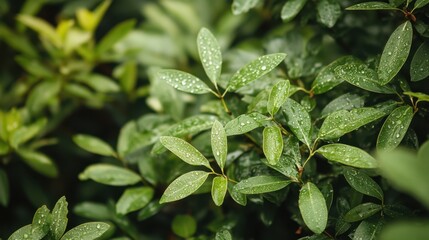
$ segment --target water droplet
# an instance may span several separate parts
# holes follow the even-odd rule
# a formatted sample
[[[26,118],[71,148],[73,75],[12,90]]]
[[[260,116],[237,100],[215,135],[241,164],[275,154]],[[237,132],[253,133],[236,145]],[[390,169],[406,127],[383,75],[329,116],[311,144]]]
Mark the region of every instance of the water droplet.
[[[268,68],[266,66],[262,66],[261,69],[262,70],[264,71]]]

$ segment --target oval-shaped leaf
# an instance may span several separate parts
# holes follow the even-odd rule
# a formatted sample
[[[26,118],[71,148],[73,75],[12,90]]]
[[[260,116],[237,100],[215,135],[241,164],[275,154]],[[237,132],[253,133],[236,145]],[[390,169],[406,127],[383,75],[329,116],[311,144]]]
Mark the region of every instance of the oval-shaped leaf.
[[[261,175],[262,176],[257,176],[246,179],[242,181],[241,181],[234,186],[234,190],[238,191],[244,194],[258,194],[270,192],[273,192],[281,189],[284,188],[292,182],[292,181],[286,179],[282,177],[271,176],[267,176]]]
[[[237,203],[243,206],[246,206],[247,204],[247,199],[246,195],[236,190],[235,187],[236,184],[234,183],[229,183],[228,186],[228,191],[232,199]]]
[[[46,155],[32,150],[21,148],[17,150],[18,155],[23,159],[25,163],[38,172],[48,177],[52,177],[53,178],[57,176],[58,174],[58,170],[54,162]]]
[[[370,221],[362,221],[356,229],[353,236],[353,240],[364,240],[362,239],[369,240],[374,240],[379,239],[379,235],[381,231],[384,221],[380,220],[376,222]]]
[[[12,134],[9,138],[10,145],[14,148],[18,148],[21,144],[26,142],[41,132],[45,126],[47,122],[46,118],[43,118],[32,124],[28,126],[23,126],[19,127],[16,131],[12,132]]]
[[[250,9],[255,7],[259,2],[261,0],[234,0],[231,6],[232,10],[232,12],[234,15],[238,15],[249,11]]]
[[[221,176],[218,176],[213,179],[213,180],[211,192],[212,198],[216,206],[221,206],[223,203],[228,187],[228,181],[225,177]]]
[[[344,172],[344,176],[346,180],[349,184],[352,187],[357,191],[363,194],[371,196],[377,198],[383,202],[384,196],[383,192],[380,186],[370,177],[366,174],[361,171],[354,169],[350,168],[346,168]]]
[[[281,12],[281,17],[284,22],[287,22],[292,20],[301,10],[304,6],[307,1],[308,0],[288,0],[283,6]]]
[[[414,4],[414,6],[412,12],[416,9],[423,7],[429,4],[429,0],[416,0]]]
[[[320,115],[320,118],[323,118],[332,113],[341,110],[349,110],[363,107],[365,102],[365,98],[363,96],[355,94],[350,93],[346,93],[336,98],[327,104],[323,109]]]
[[[41,239],[47,235],[50,229],[51,219],[50,211],[44,204],[43,206],[37,209],[33,217],[33,220],[31,226],[31,238],[34,239]]]
[[[85,223],[73,228],[64,234],[61,240],[73,240],[77,239],[84,240],[93,240],[97,239],[107,232],[110,228],[110,225],[106,223],[102,222],[88,222],[90,223]]]
[[[276,165],[278,162],[282,154],[283,150],[283,139],[282,134],[280,128],[276,125],[272,126],[271,126],[264,128],[263,133],[263,151],[266,157],[269,164],[272,165]]]
[[[397,147],[400,143],[404,137],[412,120],[414,114],[412,106],[402,106],[397,108],[388,116],[381,129],[377,139],[377,150],[387,150],[385,151],[391,150]]]
[[[44,81],[35,86],[34,88],[29,95],[26,102],[26,106],[27,106],[29,111],[34,114],[39,112],[51,101],[58,96],[60,90],[61,84],[60,86],[60,81]]]
[[[211,169],[209,161],[203,156],[201,152],[200,152],[190,144],[184,140],[176,137],[165,136],[161,136],[163,137],[160,137],[160,141],[164,146],[181,159],[185,162],[191,165],[196,165],[205,166],[210,169]]]
[[[232,237],[229,231],[225,229],[221,229],[220,231],[216,232],[215,239],[216,240],[232,240]]]
[[[353,109],[349,111],[345,110],[341,110],[333,113],[328,116],[323,123],[317,136],[321,139],[335,139],[340,137],[363,126],[384,116],[385,114],[384,112],[374,108],[369,108],[365,107],[361,108]]]
[[[216,120],[213,125],[211,133],[211,139],[212,151],[216,161],[218,165],[221,169],[223,171],[226,162],[228,147],[227,140],[227,136],[225,130],[223,126],[220,122]]]
[[[124,168],[108,164],[93,164],[87,167],[79,176],[79,180],[84,180],[91,179],[99,183],[114,186],[121,186],[132,185],[140,181],[141,177],[132,171]]]
[[[63,195],[56,203],[53,209],[51,214],[52,218],[51,220],[50,227],[49,225],[50,230],[49,234],[52,239],[57,240],[61,238],[65,231],[67,226],[68,220],[67,216],[68,212],[68,204],[65,197]]]
[[[245,114],[241,115],[234,119],[228,122],[225,126],[225,130],[227,135],[229,136],[234,135],[238,135],[246,133],[256,128],[261,127],[265,124],[264,123],[269,121],[270,120],[266,116],[261,114],[257,112],[253,112],[255,113]]]
[[[206,28],[202,28],[198,34],[197,41],[197,45],[200,58],[205,71],[207,75],[211,81],[216,87],[217,81],[220,77],[222,64],[222,56],[220,47],[216,39],[210,31]]]
[[[18,15],[17,20],[38,33],[40,37],[48,39],[50,43],[57,47],[61,47],[61,41],[60,37],[56,32],[54,28],[47,22],[43,19],[28,15]]]
[[[419,81],[424,79],[428,77],[429,75],[429,41],[427,41],[420,45],[420,46],[415,53],[411,62],[410,69],[411,81]]]
[[[119,214],[125,215],[126,214],[140,209],[144,207],[150,202],[153,197],[154,193],[153,189],[149,187],[138,187],[134,188],[130,188],[126,189],[119,199],[116,204],[116,212]]]
[[[287,80],[282,80],[275,84],[272,88],[270,92],[267,104],[267,109],[271,116],[274,116],[278,111],[283,104],[290,95],[290,91],[289,90],[290,86],[290,82]]]
[[[317,2],[317,20],[324,25],[329,28],[332,28],[335,24],[338,19],[341,15],[341,7],[339,3],[335,0],[322,0]]]
[[[298,139],[309,147],[311,143],[310,135],[311,127],[311,120],[309,115],[302,105],[291,99],[287,99],[285,103],[282,108],[286,120],[286,124]]]
[[[335,162],[341,163],[342,164],[359,168],[376,168],[378,164],[376,160],[370,155],[362,149],[356,147],[343,144],[329,144],[323,146],[316,150],[319,153],[329,160]]]
[[[31,239],[32,235],[31,234],[31,223],[20,228],[14,232],[13,233],[8,239],[8,240]]]
[[[388,3],[382,2],[373,1],[375,2],[367,2],[356,4],[345,9],[348,10],[401,10],[393,6]]]
[[[429,102],[429,95],[425,94],[426,93],[416,92],[404,92],[404,94],[410,96],[418,98],[418,101],[424,101]]]
[[[369,217],[382,210],[382,206],[378,204],[372,203],[363,203],[353,208],[344,215],[344,219],[348,222],[353,222],[360,221]]]
[[[82,134],[78,134],[74,136],[73,137],[73,141],[80,147],[84,149],[89,152],[105,156],[116,156],[115,152],[109,144],[98,138],[93,136]]]
[[[236,72],[229,81],[227,89],[230,91],[234,91],[261,77],[266,74],[272,70],[284,60],[287,54],[281,53],[271,54],[262,56],[255,60],[254,60],[243,67]]]
[[[201,80],[193,75],[182,71],[170,69],[159,70],[157,74],[159,78],[165,81],[170,85],[178,90],[190,93],[197,94],[202,94],[207,93],[211,91],[209,87]]]
[[[135,25],[136,21],[133,19],[131,19],[118,24],[109,31],[101,40],[97,45],[95,50],[98,55],[105,53],[107,51],[113,47],[115,43],[116,43],[120,40],[128,33],[132,30]]]
[[[378,75],[380,84],[384,85],[391,81],[395,75],[399,72],[408,57],[411,46],[413,33],[411,22],[407,21],[398,27],[392,34],[386,44],[381,57],[378,69]]]
[[[312,231],[318,234],[322,233],[325,229],[327,224],[328,216],[328,211],[325,200],[323,195],[317,187],[317,186],[310,182],[307,182],[301,189],[299,194],[299,198],[298,202],[300,211],[303,219],[308,228]]]
[[[180,176],[176,179],[169,185],[160,199],[160,203],[163,203],[175,201],[182,199],[190,195],[196,191],[206,180],[210,173],[202,171],[191,171]]]
[[[352,56],[347,56],[339,58],[323,68],[318,74],[312,84],[312,90],[314,94],[321,94],[326,92],[330,90],[344,81],[343,79],[339,77],[335,74],[335,70],[338,66],[343,65],[350,61],[354,59]]]
[[[172,229],[175,234],[183,238],[188,238],[195,234],[195,233],[197,229],[197,224],[195,220],[192,216],[188,215],[176,215],[172,223]]]

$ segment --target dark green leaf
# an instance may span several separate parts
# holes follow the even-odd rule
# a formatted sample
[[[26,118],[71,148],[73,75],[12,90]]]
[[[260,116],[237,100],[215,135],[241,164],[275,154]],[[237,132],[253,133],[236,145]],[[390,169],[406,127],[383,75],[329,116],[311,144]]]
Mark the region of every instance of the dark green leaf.
[[[234,186],[234,190],[238,191],[244,194],[255,194],[266,193],[276,191],[281,189],[284,188],[292,182],[282,177],[268,176],[255,176],[241,181]]]
[[[327,104],[323,109],[320,115],[320,118],[323,118],[332,113],[341,110],[349,110],[363,107],[365,102],[365,98],[362,96],[355,94],[350,93],[346,93],[336,98]]]
[[[175,137],[165,136],[161,136],[160,141],[164,146],[181,159],[185,162],[191,165],[204,166],[205,166],[210,169],[211,169],[210,164],[206,158],[197,149],[187,142],[185,140]]]
[[[160,203],[163,203],[175,201],[182,199],[190,195],[196,191],[206,180],[210,173],[202,171],[192,171],[182,175],[176,179],[169,185],[160,199]]]
[[[281,17],[284,22],[287,22],[292,20],[301,10],[304,6],[307,1],[308,0],[288,0],[283,6],[281,12]]]
[[[371,203],[363,203],[353,208],[345,214],[344,219],[349,222],[353,222],[360,221],[369,217],[373,215],[382,210],[382,206],[377,204]]]
[[[384,2],[379,2],[373,1],[375,2],[370,2],[360,3],[346,8],[346,10],[401,10],[397,8],[396,7]]]
[[[253,8],[258,4],[260,0],[234,0],[232,4],[232,11],[234,15],[238,15],[247,12],[252,8]]]
[[[422,43],[415,53],[411,62],[410,69],[411,81],[419,81],[424,79],[428,77],[429,75],[429,41],[425,41],[427,42]]]
[[[281,80],[273,86],[270,92],[267,104],[267,109],[271,116],[274,116],[286,100],[290,95],[290,82],[287,80]]]
[[[413,12],[415,9],[421,8],[427,5],[428,3],[429,5],[429,0],[416,0],[414,4]]]
[[[261,127],[265,124],[264,123],[269,121],[269,118],[264,115],[260,114],[261,113],[253,112],[255,113],[245,114],[241,115],[234,119],[228,122],[225,126],[225,130],[227,135],[229,136],[234,135],[238,135],[246,133],[256,128]]]
[[[85,223],[73,228],[64,234],[61,240],[72,240],[76,239],[83,240],[94,240],[99,238],[100,237],[109,230],[111,226],[109,224],[102,222],[88,222],[90,223]]]
[[[322,69],[318,74],[312,84],[312,89],[315,95],[316,94],[321,94],[326,92],[330,90],[344,81],[343,79],[339,77],[335,74],[335,70],[338,66],[343,65],[350,61],[354,59],[352,56],[347,56],[339,58]]]
[[[212,198],[216,206],[220,206],[222,205],[227,191],[228,185],[228,181],[225,177],[221,176],[218,176],[213,179],[213,180],[211,192],[212,196]]]
[[[6,173],[3,169],[0,169],[0,205],[7,207],[9,203],[9,197],[10,199],[9,192],[9,184],[8,177]]]
[[[384,223],[381,219],[380,221],[375,222],[371,221],[362,221],[356,229],[356,230],[353,236],[353,240],[364,240],[362,239],[369,240],[375,240],[379,238],[379,235]]]
[[[100,139],[93,136],[83,134],[79,134],[74,136],[73,137],[73,141],[80,147],[84,149],[89,152],[105,156],[116,156],[115,152],[109,144]]]
[[[51,214],[52,218],[50,226],[49,225],[50,230],[49,234],[52,239],[57,240],[61,238],[65,231],[67,226],[68,220],[67,216],[68,212],[68,204],[65,197],[63,196],[58,200],[53,209]]]
[[[341,15],[341,7],[339,3],[335,0],[322,0],[317,3],[317,20],[324,25],[329,28],[332,28],[335,24],[338,19]]]
[[[206,28],[202,28],[199,33],[197,39],[197,45],[200,58],[203,66],[207,75],[211,81],[216,87],[217,81],[220,77],[222,64],[222,56],[220,47],[216,39],[210,31]]]
[[[229,184],[228,185],[228,191],[232,199],[237,203],[243,206],[246,206],[247,204],[247,199],[246,195],[242,193],[235,189],[235,183],[231,183]]]
[[[328,216],[328,211],[325,200],[322,194],[315,184],[308,182],[301,188],[299,195],[299,199],[298,203],[301,214],[304,221],[308,228],[312,231],[319,234],[325,230],[327,224]]]
[[[172,223],[172,229],[175,234],[179,236],[184,238],[188,238],[194,235],[197,229],[197,223],[193,217],[189,215],[176,215]]]
[[[136,187],[134,188],[130,188],[126,189],[119,199],[116,204],[116,212],[120,214],[124,215],[129,213],[140,209],[146,206],[151,200],[154,194],[154,190],[152,188],[148,187]]]
[[[220,122],[216,120],[213,125],[211,133],[211,139],[212,151],[216,161],[218,165],[221,169],[221,171],[223,171],[226,161],[228,148],[227,137],[226,133],[224,128]]]
[[[380,63],[378,69],[378,75],[380,84],[384,85],[391,81],[395,75],[399,72],[408,57],[411,46],[413,33],[412,27],[411,23],[408,21],[401,25],[393,32],[385,46],[385,47],[381,56]]]
[[[99,55],[103,54],[104,53],[113,47],[115,43],[116,43],[120,40],[128,33],[132,30],[135,25],[136,22],[133,18],[132,20],[128,20],[121,23],[120,23],[111,29],[101,40],[96,47],[95,52]]]
[[[329,160],[335,162],[341,163],[342,164],[359,168],[376,168],[378,164],[376,160],[373,157],[363,150],[359,148],[343,144],[337,143],[339,144],[331,144],[325,145],[316,150],[319,153]]]
[[[48,156],[36,151],[31,150],[22,148],[21,148],[17,150],[18,155],[23,159],[25,163],[38,172],[48,177],[56,177],[58,174],[58,170],[55,164]]]
[[[79,176],[79,180],[84,180],[91,179],[99,183],[114,186],[121,186],[132,185],[140,181],[141,177],[132,171],[125,168],[120,167],[108,164],[101,163],[99,164],[93,164],[88,166]]]
[[[379,199],[379,200],[383,201],[384,195],[382,190],[380,186],[371,178],[368,175],[361,171],[351,168],[346,168],[344,172],[344,176],[348,183],[357,191],[363,194],[369,195]]]
[[[285,103],[282,108],[283,110],[283,114],[286,120],[286,124],[298,139],[309,147],[310,147],[311,143],[310,135],[311,127],[311,120],[309,115],[302,105],[291,99],[287,99]]]
[[[275,125],[264,128],[263,133],[263,151],[270,165],[276,165],[278,162],[282,154],[283,150],[283,139],[282,134],[280,128],[276,125]]]
[[[161,70],[157,73],[159,78],[165,81],[170,85],[178,90],[190,93],[197,94],[202,94],[207,93],[211,91],[210,89],[203,81],[191,74],[177,70],[169,69],[164,69],[166,70]]]

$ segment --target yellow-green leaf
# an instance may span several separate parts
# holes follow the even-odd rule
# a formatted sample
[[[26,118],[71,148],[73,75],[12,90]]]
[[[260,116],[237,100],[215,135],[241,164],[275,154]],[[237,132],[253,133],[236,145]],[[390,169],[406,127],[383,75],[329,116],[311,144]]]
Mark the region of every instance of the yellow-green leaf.
[[[269,164],[272,165],[276,165],[278,162],[282,154],[283,150],[283,139],[282,134],[280,128],[276,125],[275,125],[264,128],[263,133],[263,151],[266,157]]]
[[[98,138],[93,136],[82,134],[78,134],[74,136],[73,137],[73,141],[80,147],[84,149],[89,152],[105,156],[116,156],[115,152],[109,144]]]
[[[221,206],[223,203],[228,187],[228,180],[223,176],[218,176],[213,179],[211,193],[213,201],[214,202],[216,206]]]
[[[137,187],[133,188],[129,188],[125,190],[119,199],[116,204],[116,212],[119,214],[125,215],[126,214],[140,209],[146,206],[152,199],[154,194],[154,190],[152,188],[148,187]]]
[[[190,195],[196,191],[206,180],[210,173],[203,171],[192,171],[182,175],[177,178],[169,185],[160,199],[160,203],[163,203],[175,201],[182,199]]]

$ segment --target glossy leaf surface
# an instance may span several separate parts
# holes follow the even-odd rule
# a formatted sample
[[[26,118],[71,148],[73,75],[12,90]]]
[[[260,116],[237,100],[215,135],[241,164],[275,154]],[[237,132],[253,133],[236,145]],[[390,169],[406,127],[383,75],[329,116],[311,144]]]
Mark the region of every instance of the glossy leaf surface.
[[[234,186],[235,190],[245,194],[257,194],[271,192],[279,190],[285,187],[291,183],[291,181],[286,179],[282,177],[269,176],[265,176],[261,175],[262,176],[257,176],[246,179],[241,181]]]
[[[376,168],[378,164],[376,160],[370,155],[362,149],[353,146],[337,143],[339,144],[329,144],[321,147],[316,151],[329,160],[335,162],[337,162],[342,164],[359,168]]]
[[[216,85],[217,81],[220,77],[222,64],[222,56],[220,47],[216,39],[210,31],[206,28],[202,28],[198,34],[197,41],[197,45],[200,58],[205,71],[207,75],[213,84]]]
[[[286,120],[286,124],[298,139],[309,147],[311,143],[310,135],[311,127],[311,120],[309,115],[302,105],[291,99],[287,99],[285,103],[282,108],[283,110],[283,114]]]
[[[206,180],[209,175],[209,172],[199,171],[191,171],[180,176],[173,181],[167,188],[161,198],[159,203],[163,203],[175,201],[182,199],[190,195],[196,191]]]
[[[322,193],[320,191],[317,186],[310,182],[307,182],[301,189],[299,193],[299,198],[298,203],[302,218],[307,226],[310,230],[317,234],[322,233],[325,229],[327,224],[328,216],[328,211],[325,200]]]
[[[210,168],[210,165],[207,159],[194,147],[190,144],[184,140],[176,137],[165,136],[161,136],[160,141],[164,146],[181,159],[185,162],[191,165],[196,165],[205,166],[209,168]]]

